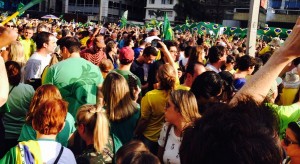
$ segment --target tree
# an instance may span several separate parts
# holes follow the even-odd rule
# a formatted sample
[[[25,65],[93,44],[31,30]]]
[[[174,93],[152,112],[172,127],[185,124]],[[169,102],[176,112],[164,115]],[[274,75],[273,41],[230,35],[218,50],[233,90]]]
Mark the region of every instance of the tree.
[[[204,21],[206,17],[205,14],[205,8],[203,4],[201,4],[199,0],[178,0],[178,2],[174,7],[174,9],[177,14],[176,20],[181,22],[185,22],[186,17],[188,17],[196,21]]]

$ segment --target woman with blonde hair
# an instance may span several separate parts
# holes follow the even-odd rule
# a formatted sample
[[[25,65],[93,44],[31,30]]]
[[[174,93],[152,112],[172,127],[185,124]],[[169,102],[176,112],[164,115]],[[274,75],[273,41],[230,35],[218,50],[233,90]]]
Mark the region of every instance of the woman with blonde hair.
[[[132,100],[127,82],[125,78],[121,75],[115,72],[109,73],[104,81],[102,88],[104,107],[111,125],[111,133],[117,136],[123,144],[128,142],[133,139],[134,135],[134,131],[136,127],[140,114],[140,109],[139,105]]]
[[[109,122],[106,116],[105,110],[103,110],[100,106],[92,105],[84,105],[79,107],[76,118],[76,124],[78,133],[85,142],[87,146],[83,153],[76,158],[77,164],[84,163],[112,163],[114,159],[114,146],[112,138],[110,137],[109,126]]]
[[[26,62],[24,51],[24,48],[22,44],[18,41],[14,41],[14,43],[13,41],[9,47],[8,59],[12,61],[14,61],[18,63],[21,67],[25,66]]]
[[[198,112],[198,108],[196,99],[192,92],[183,90],[177,90],[171,92],[168,100],[165,107],[165,118],[166,124],[165,122],[161,131],[159,140],[158,141],[159,146],[158,155],[162,163],[167,163],[167,161],[171,163],[180,163],[179,150],[181,142],[185,128],[192,125],[196,119],[200,118],[200,114]]]
[[[29,111],[26,118],[26,122],[23,126],[18,141],[22,141],[35,140],[36,138],[36,133],[33,128],[32,125],[32,121],[34,117],[34,113],[38,105],[50,99],[62,99],[62,97],[58,89],[54,85],[48,84],[47,85],[43,85],[38,88],[35,93],[32,99],[30,104]],[[75,122],[73,116],[69,113],[67,113],[65,124],[64,128],[59,132],[56,138],[56,141],[60,143],[64,146],[67,146],[69,137],[70,137],[75,130],[76,130],[74,124]]]
[[[157,78],[159,83],[159,88],[148,92],[146,94],[142,99],[141,104],[141,117],[135,132],[138,137],[148,146],[150,151],[154,154],[158,153],[157,152],[158,146],[157,140],[158,142],[159,135],[164,122],[164,108],[169,96],[170,92],[175,89],[175,84],[177,80],[177,73],[175,69],[169,64],[163,64],[159,69],[157,74]]]

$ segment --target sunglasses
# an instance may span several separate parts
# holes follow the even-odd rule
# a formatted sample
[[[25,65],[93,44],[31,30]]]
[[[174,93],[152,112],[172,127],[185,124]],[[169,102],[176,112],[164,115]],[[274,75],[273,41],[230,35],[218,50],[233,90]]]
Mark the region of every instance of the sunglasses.
[[[284,144],[287,146],[289,146],[291,144],[300,144],[297,142],[292,141],[285,136],[283,139]]]
[[[8,27],[17,27],[14,25],[5,25]]]

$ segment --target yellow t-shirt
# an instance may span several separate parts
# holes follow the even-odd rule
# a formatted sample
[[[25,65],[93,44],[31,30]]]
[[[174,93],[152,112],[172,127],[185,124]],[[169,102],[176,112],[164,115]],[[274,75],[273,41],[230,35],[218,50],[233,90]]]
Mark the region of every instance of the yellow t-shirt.
[[[23,45],[25,58],[26,60],[27,61],[30,57],[36,50],[36,46],[35,42],[31,39],[29,40],[20,40],[21,44]]]
[[[294,99],[295,99],[296,93],[297,95],[298,89],[296,88],[284,88],[283,87],[282,92],[280,95],[280,105],[290,105],[292,104]]]
[[[157,142],[160,134],[161,129],[163,125],[164,121],[165,106],[169,97],[169,93],[163,90],[159,90],[155,89],[146,93],[146,95],[142,98],[141,103],[141,119],[149,120],[146,128],[143,134],[146,138],[154,142]]]

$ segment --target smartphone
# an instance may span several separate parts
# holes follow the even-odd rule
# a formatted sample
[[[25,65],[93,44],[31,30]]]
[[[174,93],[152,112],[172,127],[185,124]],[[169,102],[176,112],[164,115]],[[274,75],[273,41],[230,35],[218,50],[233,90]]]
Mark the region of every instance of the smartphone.
[[[151,46],[154,47],[161,48],[161,45],[157,42],[161,40],[156,39],[153,39],[151,43]]]
[[[158,43],[158,40],[157,39],[153,39],[151,43],[152,48],[153,47],[157,47]]]

